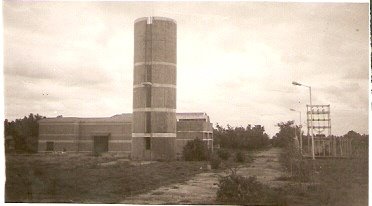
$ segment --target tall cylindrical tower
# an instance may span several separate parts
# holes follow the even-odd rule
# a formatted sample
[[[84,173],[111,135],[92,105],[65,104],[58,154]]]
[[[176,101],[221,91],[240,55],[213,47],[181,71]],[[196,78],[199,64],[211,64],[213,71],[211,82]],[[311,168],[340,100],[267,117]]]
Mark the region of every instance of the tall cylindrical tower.
[[[132,135],[132,158],[142,160],[175,159],[176,123],[176,41],[177,31],[176,22],[172,19],[161,17],[146,17],[135,20],[134,27],[134,69],[133,92],[133,112]]]

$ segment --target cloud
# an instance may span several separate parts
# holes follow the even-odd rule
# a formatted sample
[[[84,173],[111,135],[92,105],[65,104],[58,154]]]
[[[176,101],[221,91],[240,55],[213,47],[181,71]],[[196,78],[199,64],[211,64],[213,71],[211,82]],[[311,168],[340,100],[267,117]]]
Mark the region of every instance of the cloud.
[[[334,134],[343,134],[352,129],[362,133],[368,132],[368,117],[369,25],[368,4],[344,4],[260,2],[99,2],[22,2],[4,1],[4,42],[5,114],[7,118],[19,118],[31,112],[49,116],[111,116],[115,113],[132,112],[133,45],[133,20],[143,16],[165,16],[176,19],[178,28],[177,106],[178,112],[207,112],[213,122],[233,125],[263,124],[271,136],[277,132],[276,123],[293,119],[298,120],[298,114],[289,111],[289,107],[300,110],[304,113],[309,100],[308,88],[292,86],[291,82],[296,81],[312,86],[314,104],[331,104],[333,130]]]

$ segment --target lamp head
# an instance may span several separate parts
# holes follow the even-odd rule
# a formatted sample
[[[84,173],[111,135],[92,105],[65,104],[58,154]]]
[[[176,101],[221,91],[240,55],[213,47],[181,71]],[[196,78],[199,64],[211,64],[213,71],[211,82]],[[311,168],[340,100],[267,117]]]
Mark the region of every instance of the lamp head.
[[[301,86],[303,85],[297,82],[293,81],[292,80],[292,84],[297,86]]]

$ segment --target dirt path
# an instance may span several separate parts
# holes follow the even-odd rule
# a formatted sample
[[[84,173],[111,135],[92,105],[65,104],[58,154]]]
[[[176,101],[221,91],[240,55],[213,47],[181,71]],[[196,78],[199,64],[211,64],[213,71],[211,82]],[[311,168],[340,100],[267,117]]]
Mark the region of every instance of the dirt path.
[[[271,148],[271,149],[257,153],[254,157],[254,162],[249,165],[244,165],[240,167],[237,172],[239,174],[247,177],[250,176],[256,176],[259,181],[271,187],[276,187],[280,186],[286,182],[275,180],[279,177],[283,176],[284,174],[282,167],[279,162],[279,156],[282,149],[276,148]]]
[[[201,173],[184,183],[174,184],[158,188],[147,193],[138,195],[126,199],[121,203],[134,204],[216,204],[215,200],[216,198],[216,193],[218,189],[218,177],[227,175],[227,172],[214,173],[216,172],[210,172],[206,173]],[[274,180],[278,177],[282,176],[282,170],[278,160],[280,149],[272,148],[271,149],[254,154],[254,162],[249,164],[243,165],[238,168],[238,174],[245,176],[256,176],[258,180],[271,186],[277,186],[282,183]]]

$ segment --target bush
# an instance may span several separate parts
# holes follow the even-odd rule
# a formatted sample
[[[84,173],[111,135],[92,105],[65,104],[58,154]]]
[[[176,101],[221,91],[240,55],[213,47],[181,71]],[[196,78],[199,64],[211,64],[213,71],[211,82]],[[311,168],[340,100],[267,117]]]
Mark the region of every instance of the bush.
[[[227,160],[230,156],[230,154],[227,150],[221,149],[220,148],[217,152],[218,156],[223,160]]]
[[[241,152],[240,151],[236,153],[235,156],[235,161],[241,163],[245,162],[245,155]]]
[[[217,169],[219,168],[221,163],[221,159],[217,156],[212,156],[211,161],[210,159],[211,168],[213,169]]]
[[[264,185],[257,181],[256,177],[245,177],[236,174],[236,170],[231,172],[233,173],[225,177],[220,178],[219,183],[219,188],[217,192],[217,201],[224,204],[254,205],[285,205],[285,201],[281,198],[278,193],[269,187]]]
[[[302,158],[299,152],[293,145],[289,144],[285,148],[281,154],[280,153],[279,160],[282,165],[283,165],[290,175],[290,179],[302,182],[309,182],[312,175],[313,169],[311,162],[306,160]]]
[[[253,156],[251,155],[253,154],[248,153],[245,157],[245,162],[250,163],[252,163],[254,160]]]
[[[183,156],[184,160],[189,161],[203,161],[208,160],[209,156],[209,151],[205,144],[204,144],[202,140],[196,139],[192,140],[194,141],[188,141],[186,145],[184,146],[183,151]]]

